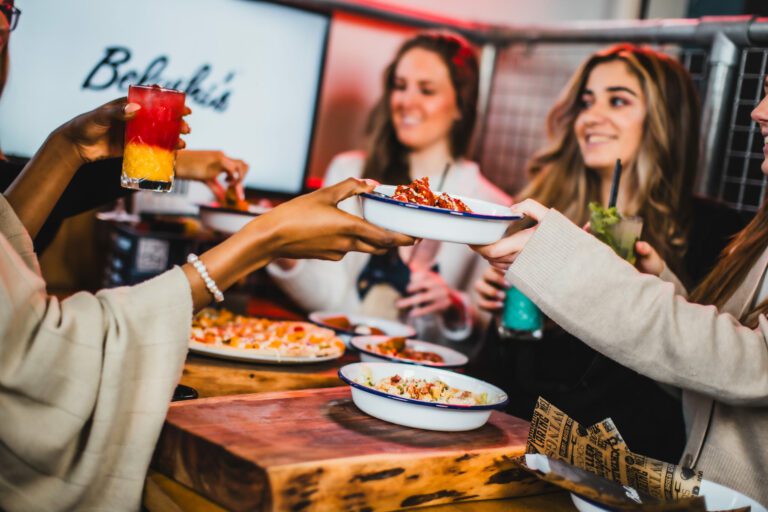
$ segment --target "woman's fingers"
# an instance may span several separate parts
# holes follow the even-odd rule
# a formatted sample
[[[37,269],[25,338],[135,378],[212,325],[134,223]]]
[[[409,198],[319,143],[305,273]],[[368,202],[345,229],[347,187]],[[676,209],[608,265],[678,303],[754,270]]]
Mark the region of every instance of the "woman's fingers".
[[[532,199],[525,199],[525,200],[512,206],[511,210],[513,214],[522,214],[537,221],[537,222],[541,220],[547,212],[548,210],[545,206]]]
[[[472,246],[472,248],[482,256],[491,262],[496,268],[501,268],[493,263],[497,262],[511,264],[519,252],[523,249],[534,232],[537,226],[534,226],[504,238],[493,244],[482,246]]]
[[[220,206],[226,205],[226,189],[215,179],[210,179],[205,181],[206,184],[212,192],[216,200]]]
[[[441,299],[415,307],[409,312],[408,317],[414,318],[425,315],[444,311],[449,308],[451,304],[449,299]]]
[[[506,295],[506,292],[494,286],[483,280],[480,280],[475,283],[475,289],[481,297],[490,301],[503,301]]]

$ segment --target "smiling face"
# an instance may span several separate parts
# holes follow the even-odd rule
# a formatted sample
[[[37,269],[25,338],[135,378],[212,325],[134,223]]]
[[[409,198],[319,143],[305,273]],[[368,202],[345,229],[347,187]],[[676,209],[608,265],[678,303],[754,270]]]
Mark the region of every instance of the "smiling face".
[[[443,144],[449,149],[450,132],[454,122],[460,117],[455,90],[451,80],[448,68],[437,53],[421,48],[413,48],[404,54],[396,66],[393,86],[389,100],[392,122],[398,140],[411,151],[419,151],[431,148],[437,144]]]
[[[574,128],[578,143],[586,166],[605,176],[611,175],[616,159],[621,159],[624,168],[634,162],[638,154],[643,136],[644,126],[647,111],[645,97],[640,83],[636,76],[631,73],[625,63],[617,60],[598,64],[590,73],[580,99],[581,109],[575,121]]]
[[[764,159],[761,165],[761,169],[764,174],[768,175],[768,77],[764,81],[764,97],[755,109],[751,112],[751,117],[758,125],[761,133],[764,139],[764,144],[763,148]]]

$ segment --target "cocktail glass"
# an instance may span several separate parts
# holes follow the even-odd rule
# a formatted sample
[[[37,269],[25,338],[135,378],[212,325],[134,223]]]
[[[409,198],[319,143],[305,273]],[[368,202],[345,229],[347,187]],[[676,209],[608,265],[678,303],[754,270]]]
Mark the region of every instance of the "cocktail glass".
[[[148,86],[130,85],[127,101],[138,104],[142,107],[126,125],[124,158],[121,179],[121,185],[126,188],[167,192],[172,188],[175,170],[176,147],[180,132],[185,102],[185,94],[179,91],[163,88],[156,85]]]
[[[537,340],[543,338],[543,316],[539,308],[525,295],[517,288],[511,287],[506,292],[502,314],[499,325],[499,334],[502,339],[533,340]]]
[[[590,230],[594,236],[609,246],[621,257],[634,265],[636,261],[635,245],[642,235],[643,219],[638,216],[621,216],[614,207],[606,209],[595,205],[590,205],[591,211]]]

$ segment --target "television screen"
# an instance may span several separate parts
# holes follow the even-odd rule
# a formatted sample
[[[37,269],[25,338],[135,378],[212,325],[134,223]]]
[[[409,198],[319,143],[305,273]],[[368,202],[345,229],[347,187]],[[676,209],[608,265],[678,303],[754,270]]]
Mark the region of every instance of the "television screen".
[[[185,138],[189,149],[218,149],[251,165],[245,185],[250,189],[291,194],[301,191],[308,160],[329,22],[328,15],[256,0],[31,0],[16,3],[22,12],[19,24],[10,39],[10,76],[0,103],[0,147],[9,155],[31,156],[53,129],[76,115],[115,98],[126,95],[129,83],[155,83],[185,91],[192,114],[187,118],[193,132]]]

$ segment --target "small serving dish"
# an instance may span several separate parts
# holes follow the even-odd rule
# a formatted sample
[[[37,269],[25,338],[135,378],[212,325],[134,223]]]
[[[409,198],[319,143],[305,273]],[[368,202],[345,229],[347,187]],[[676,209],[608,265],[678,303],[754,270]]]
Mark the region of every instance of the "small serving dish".
[[[371,223],[386,229],[418,238],[477,245],[483,245],[495,242],[502,238],[507,228],[511,222],[522,219],[522,215],[512,213],[508,207],[477,199],[454,195],[472,209],[472,213],[451,210],[392,199],[396,186],[380,185],[371,192],[359,195],[364,219]]]
[[[219,206],[217,203],[199,204],[199,212],[201,223],[208,228],[227,234],[232,234],[238,231],[249,222],[259,215],[268,212],[270,208],[252,204],[249,205],[248,210],[244,210]]]
[[[318,325],[334,330],[347,346],[351,348],[351,339],[356,336],[365,335],[382,335],[390,337],[401,337],[410,338],[416,335],[415,329],[411,326],[390,320],[362,315],[330,311],[317,311],[309,314],[309,320]]]
[[[754,500],[732,489],[717,483],[704,479],[701,483],[699,495],[705,498],[707,511],[715,511],[740,509],[744,507],[751,507],[751,512],[768,512],[767,509]],[[571,499],[577,509],[581,512],[610,512],[614,509],[604,507],[602,505],[578,495],[571,493]]]
[[[500,389],[490,384],[468,376],[445,370],[409,364],[377,362],[372,363],[355,363],[346,365],[339,370],[339,377],[351,386],[352,399],[356,406],[369,415],[385,421],[409,427],[439,431],[464,431],[479,428],[487,422],[492,410],[503,407],[508,401],[507,395]],[[452,388],[485,397],[484,403],[477,405],[464,405],[420,400],[383,391],[365,384],[365,382],[377,383],[384,379],[390,379],[395,376],[405,380],[420,379],[431,381],[441,381]]]
[[[376,349],[378,345],[390,343],[394,337],[381,335],[375,336],[356,336],[351,339],[351,347],[359,351],[361,362],[393,362],[448,369],[455,368],[460,368],[466,365],[468,361],[467,356],[453,349],[439,345],[419,340],[409,339],[404,340],[405,351],[383,353]],[[421,356],[425,353],[439,356],[440,361],[426,359]]]

